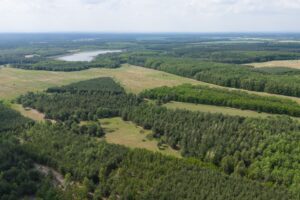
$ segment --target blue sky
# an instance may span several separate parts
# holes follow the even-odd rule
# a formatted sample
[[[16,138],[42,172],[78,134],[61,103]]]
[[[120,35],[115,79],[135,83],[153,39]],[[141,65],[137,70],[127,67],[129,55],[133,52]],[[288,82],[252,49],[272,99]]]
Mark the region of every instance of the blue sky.
[[[0,0],[0,32],[64,32],[68,31],[93,32],[249,32],[300,32],[300,0]]]

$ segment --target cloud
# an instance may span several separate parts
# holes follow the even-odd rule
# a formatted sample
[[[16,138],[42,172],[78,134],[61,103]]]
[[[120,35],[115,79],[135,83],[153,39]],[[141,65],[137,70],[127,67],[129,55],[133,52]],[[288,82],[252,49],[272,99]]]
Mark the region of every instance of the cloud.
[[[149,31],[173,31],[186,32],[190,31],[195,32],[224,31],[300,31],[299,21],[300,17],[300,0],[0,0],[0,31],[120,31],[124,32]]]

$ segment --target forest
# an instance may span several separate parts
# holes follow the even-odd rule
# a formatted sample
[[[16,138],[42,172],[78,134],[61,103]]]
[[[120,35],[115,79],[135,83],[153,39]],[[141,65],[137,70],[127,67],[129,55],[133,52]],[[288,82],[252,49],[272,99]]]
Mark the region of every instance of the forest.
[[[144,150],[130,150],[120,146],[108,144],[104,142],[98,142],[89,137],[73,134],[66,128],[56,125],[37,125],[26,133],[27,142],[24,147],[29,154],[40,162],[54,167],[70,177],[74,181],[84,182],[83,189],[72,194],[77,195],[83,199],[92,194],[94,199],[98,199],[102,197],[113,199],[193,199],[257,199],[286,199],[293,198],[282,188],[262,186],[261,184],[238,177],[230,177],[219,172],[203,168],[197,161],[182,160],[148,152]]]
[[[91,68],[115,68],[119,67],[121,63],[120,62],[118,57],[114,55],[109,56],[107,55],[105,56],[98,56],[97,59],[91,62],[71,62],[58,60],[48,59],[36,62],[34,62],[30,63],[30,61],[26,61],[26,63],[22,62],[23,63],[19,63],[12,65],[16,68],[31,70],[35,70],[56,71],[67,71],[65,72],[76,71],[85,70]]]
[[[196,199],[200,198],[211,199],[271,199],[290,199],[295,197],[284,188],[275,186],[267,186],[239,177],[225,175],[213,168],[209,168],[199,161],[191,159],[179,159],[149,152],[145,150],[131,150],[120,146],[99,142],[88,136],[80,134],[61,123],[54,124],[48,123],[31,125],[21,132],[13,132],[9,131],[1,134],[0,152],[1,166],[1,188],[0,193],[1,199],[17,199],[32,195],[44,199],[100,199],[104,197],[111,199],[119,198],[124,199],[155,199],[159,198],[170,199]],[[53,185],[51,176],[46,177],[34,168],[35,163],[52,167],[64,175],[66,180],[66,185],[63,191]],[[12,120],[6,123],[16,123]]]
[[[0,101],[0,133],[3,132],[5,132],[11,130],[16,130],[21,128],[26,124],[30,124],[32,121],[29,119],[25,118],[18,112],[7,107],[4,103]]]
[[[183,156],[188,157],[194,157],[204,161],[213,163],[220,167],[226,174],[237,174],[265,182],[271,182],[286,186],[295,191],[299,190],[298,175],[299,167],[297,163],[299,162],[298,151],[299,140],[293,140],[299,137],[299,123],[288,118],[282,117],[263,119],[255,119],[197,112],[178,110],[168,110],[165,108],[154,106],[146,105],[123,110],[122,115],[123,119],[132,121],[145,128],[153,130],[154,137],[160,138],[162,142],[166,143],[172,147],[180,150]],[[277,145],[281,145],[279,149],[273,149]],[[276,152],[274,155],[271,149]],[[291,143],[288,141],[295,141]]]
[[[175,199],[248,200],[292,200],[300,199],[300,124],[296,117],[300,117],[299,99],[300,95],[300,68],[281,66],[254,67],[251,63],[279,60],[300,60],[300,36],[296,34],[127,34],[91,34],[75,33],[71,34],[1,35],[0,40],[0,78],[10,83],[0,87],[4,91],[17,91],[8,97],[0,97],[0,200],[34,199],[57,200],[103,200]],[[266,117],[230,115],[202,110],[185,110],[179,106],[172,110],[164,104],[172,101],[209,105],[213,107],[255,111],[262,114],[268,113]],[[57,57],[96,50],[122,50],[118,53],[110,53],[96,56],[92,61],[61,61]],[[42,85],[33,89],[32,82],[26,81],[38,72],[37,84]],[[75,75],[64,81],[62,74]],[[56,81],[50,78],[57,75]],[[121,139],[123,143],[113,142]],[[103,70],[90,68],[108,68]],[[131,145],[135,142],[142,145]]]
[[[34,108],[45,114],[47,119],[53,119],[61,121],[67,121],[67,120],[79,122],[89,120],[96,120],[100,118],[119,116],[121,108],[137,105],[141,103],[142,99],[132,94],[126,94],[122,88],[110,78],[105,77],[81,82],[58,88],[50,88],[46,91],[50,93],[30,93],[20,96],[17,100],[17,102],[23,104],[24,107],[29,107]],[[102,87],[96,87],[101,83]],[[91,89],[87,89],[90,85]]]
[[[108,92],[109,88],[113,91],[122,87],[106,77],[68,85],[54,90],[50,89],[53,93],[28,93],[17,100],[26,107],[31,107],[45,113],[47,118],[54,119],[60,121],[78,135],[93,135],[91,130],[97,130],[95,123],[91,129],[78,127],[78,122],[89,120],[96,122],[98,118],[120,116],[126,121],[131,121],[145,128],[153,131],[153,137],[160,141],[160,144],[166,144],[179,151],[185,157],[192,157],[218,166],[223,172],[272,184],[277,184],[287,187],[295,193],[299,188],[297,180],[299,167],[297,165],[297,148],[289,151],[299,143],[288,143],[292,138],[299,137],[300,126],[298,122],[286,117],[273,117],[265,119],[248,118],[198,112],[194,112],[179,110],[168,110],[160,106],[148,104],[142,97],[153,97],[163,95],[162,97],[173,98],[174,91],[183,96],[178,98],[194,99],[185,97],[194,86],[196,90],[196,101],[202,97],[197,94],[199,90],[203,89],[203,97],[211,96],[213,100],[220,96],[220,102],[226,102],[230,97],[234,99],[245,98],[239,101],[247,105],[245,99],[251,99],[259,105],[267,105],[273,103],[273,107],[283,104],[289,105],[290,100],[283,100],[273,97],[259,97],[255,98],[247,96],[247,93],[231,92],[215,89],[209,90],[205,87],[186,85],[175,87],[175,90],[168,94],[169,88],[160,88],[144,92],[140,97],[129,94]],[[275,147],[271,147],[280,141],[285,146],[277,150],[281,156],[266,153]],[[97,87],[98,92],[91,87],[90,91],[85,88],[90,84],[95,85],[102,83],[108,86],[101,92],[102,87]],[[99,133],[93,136],[103,137],[102,129],[98,128]],[[294,157],[285,163],[285,156]],[[272,163],[265,161],[272,158]],[[283,159],[282,163],[276,159]]]
[[[88,93],[90,94],[95,93],[99,93],[120,94],[125,94],[125,93],[124,89],[111,78],[107,77],[101,77],[103,78],[98,78],[90,80],[73,83],[65,86],[49,88],[45,91],[48,93],[67,93],[65,92],[74,93]]]
[[[34,162],[31,158],[27,156],[20,144],[20,140],[16,136],[20,134],[22,130],[29,128],[33,125],[32,121],[23,117],[17,112],[11,109],[2,103],[0,101],[0,200],[13,200],[32,196],[33,195],[46,200],[57,199],[59,192],[52,185],[50,177],[45,177],[34,168]]]
[[[201,60],[187,58],[157,57],[152,58],[143,56],[140,57],[136,56],[132,56],[128,58],[128,62],[132,64],[163,71],[174,74],[191,78],[209,83],[228,87],[244,89],[254,91],[265,92],[282,95],[299,97],[300,93],[299,70],[293,70],[297,72],[288,74],[284,71],[281,74],[272,72],[272,69],[266,70],[258,70],[249,66],[201,61]]]
[[[183,85],[173,87],[166,87],[156,88],[151,90],[147,90],[141,93],[142,97],[151,99],[155,99],[159,101],[159,103],[165,103],[170,101],[189,102],[189,103],[204,104],[230,107],[242,109],[252,110],[262,112],[277,114],[284,114],[292,116],[299,117],[300,115],[300,105],[296,102],[282,98],[266,96],[261,96],[244,92],[238,91],[232,91],[225,89],[220,89],[203,86]]]

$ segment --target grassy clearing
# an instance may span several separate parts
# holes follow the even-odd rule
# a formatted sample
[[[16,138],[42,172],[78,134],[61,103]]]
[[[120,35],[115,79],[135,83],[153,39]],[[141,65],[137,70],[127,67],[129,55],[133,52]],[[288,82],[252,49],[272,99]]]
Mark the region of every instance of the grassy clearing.
[[[285,60],[281,61],[273,61],[258,63],[250,63],[246,65],[254,66],[255,68],[268,67],[285,67],[297,69],[300,69],[300,60]]]
[[[83,80],[86,80],[98,77],[103,77],[105,76],[112,77],[123,86],[124,86],[127,91],[135,93],[141,92],[142,90],[166,85],[169,86],[173,86],[185,83],[197,83],[197,81],[173,75],[166,73],[144,68],[126,65],[117,69],[92,69],[75,72],[53,72],[45,71],[25,70],[10,68],[0,68],[0,99],[12,99],[29,91],[40,91],[53,86],[60,86]]]
[[[45,121],[45,115],[34,109],[27,109],[23,108],[23,106],[19,104],[13,104],[12,103],[11,108],[19,112],[24,116],[34,120],[37,121]]]
[[[151,69],[124,64],[121,68],[113,69],[96,68],[82,71],[72,72],[56,72],[44,71],[26,70],[10,68],[0,68],[0,99],[10,100],[20,95],[30,91],[41,91],[50,87],[66,85],[75,82],[100,77],[112,77],[124,87],[127,92],[138,93],[146,89],[150,89],[163,86],[176,86],[184,83],[188,83],[196,85],[203,85],[218,88],[224,88],[224,87],[211,84],[163,72]],[[238,90],[265,96],[275,96],[290,99],[300,103],[300,98],[277,95],[260,92],[248,91],[239,89],[229,88],[231,90]]]
[[[122,118],[117,117],[115,118],[101,119],[100,122],[106,133],[105,138],[108,143],[112,143],[126,146],[132,148],[141,148],[156,152],[158,152],[162,153],[166,155],[172,155],[170,156],[180,157],[180,153],[179,152],[174,150],[167,146],[164,150],[160,150],[157,145],[158,142],[154,139],[149,139],[149,136],[152,132],[153,131],[145,130],[131,122],[126,122],[121,119]]]
[[[266,118],[272,116],[279,116],[274,114],[273,114],[254,112],[256,111],[244,110],[226,107],[209,105],[199,104],[188,103],[180,102],[171,102],[169,103],[163,105],[163,106],[169,109],[184,109],[192,111],[197,111],[215,113],[221,113],[227,115],[235,116],[250,117],[257,118],[261,117],[262,118]],[[293,117],[293,119],[300,121],[300,118]]]

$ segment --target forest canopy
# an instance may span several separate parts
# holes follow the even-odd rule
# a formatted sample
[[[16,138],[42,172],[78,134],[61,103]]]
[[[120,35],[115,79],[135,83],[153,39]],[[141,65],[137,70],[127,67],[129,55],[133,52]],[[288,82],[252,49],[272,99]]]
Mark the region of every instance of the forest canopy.
[[[164,103],[171,101],[188,102],[190,103],[203,104],[222,106],[251,110],[262,112],[277,114],[284,114],[292,116],[299,117],[300,115],[300,106],[297,102],[290,100],[277,97],[267,96],[262,96],[239,91],[234,91],[226,89],[222,89],[214,88],[203,86],[197,86],[187,84],[174,87],[163,87],[145,91],[140,95],[143,97],[152,99],[156,99]]]

